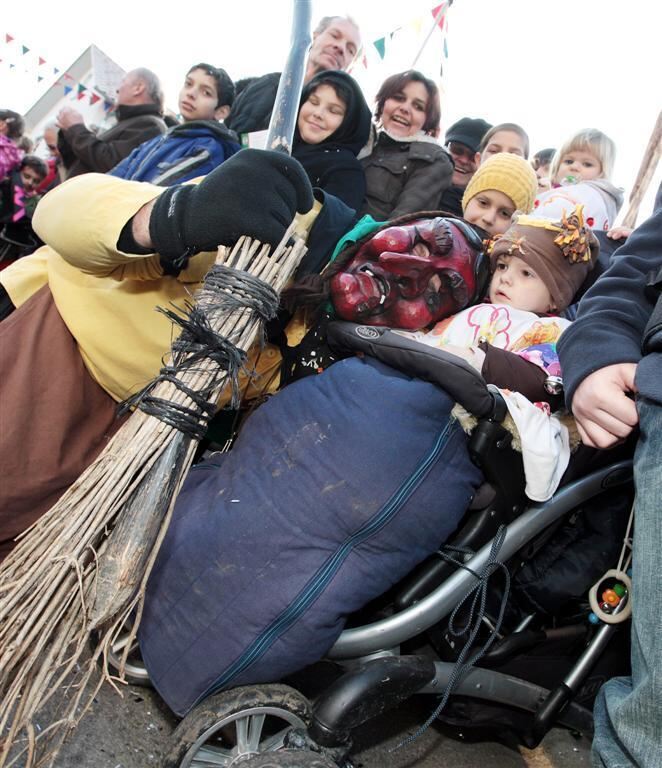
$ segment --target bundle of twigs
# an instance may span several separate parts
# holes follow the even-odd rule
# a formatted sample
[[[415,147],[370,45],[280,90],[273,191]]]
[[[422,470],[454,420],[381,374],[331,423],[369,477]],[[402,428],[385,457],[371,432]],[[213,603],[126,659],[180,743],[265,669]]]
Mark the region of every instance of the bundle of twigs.
[[[197,442],[224,386],[234,384],[246,350],[254,343],[263,319],[276,313],[279,292],[289,280],[306,250],[301,241],[289,246],[290,231],[271,256],[268,247],[244,238],[231,250],[222,248],[194,304],[186,314],[166,313],[184,329],[173,345],[172,358],[155,381],[135,399],[138,406],[99,457],[44,516],[29,530],[0,568],[0,732],[4,737],[0,766],[16,764],[17,738],[24,732],[26,740],[20,756],[27,768],[51,762],[68,731],[75,726],[107,675],[98,663],[129,616],[138,621],[146,582],[181,484],[191,462]],[[34,717],[60,687],[69,683],[74,676],[75,686],[62,719],[36,734]],[[96,639],[91,658],[81,662],[92,630]]]

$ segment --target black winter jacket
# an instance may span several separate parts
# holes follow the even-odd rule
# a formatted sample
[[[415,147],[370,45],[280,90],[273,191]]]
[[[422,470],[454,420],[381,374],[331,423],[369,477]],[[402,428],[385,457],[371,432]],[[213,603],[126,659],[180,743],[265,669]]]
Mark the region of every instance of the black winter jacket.
[[[160,114],[160,107],[154,103],[143,105],[120,105],[117,110],[117,124],[104,132],[97,135],[83,124],[77,124],[59,132],[58,145],[66,171],[67,178],[90,172],[106,173],[131,153],[133,149],[146,141],[167,131],[167,127]]]

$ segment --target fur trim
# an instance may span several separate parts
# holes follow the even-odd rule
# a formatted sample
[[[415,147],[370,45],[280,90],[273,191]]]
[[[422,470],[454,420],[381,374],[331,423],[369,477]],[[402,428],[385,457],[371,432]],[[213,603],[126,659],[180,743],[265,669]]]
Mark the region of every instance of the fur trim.
[[[554,414],[563,425],[567,427],[569,434],[570,452],[575,452],[581,442],[574,417],[567,410],[561,410]],[[478,419],[457,402],[452,411],[452,415],[456,418],[465,433],[470,434],[478,423]],[[521,453],[521,444],[520,437],[512,418],[508,412],[502,424],[502,426],[513,435],[512,445],[513,449]]]

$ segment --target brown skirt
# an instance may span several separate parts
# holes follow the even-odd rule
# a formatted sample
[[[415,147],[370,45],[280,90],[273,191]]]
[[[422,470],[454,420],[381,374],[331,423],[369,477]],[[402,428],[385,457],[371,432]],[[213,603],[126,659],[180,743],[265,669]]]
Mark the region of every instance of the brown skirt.
[[[52,506],[67,488],[98,455],[122,422],[116,418],[117,404],[91,377],[84,365],[75,340],[58,313],[50,290],[46,285],[0,324],[0,562],[14,546],[13,539],[33,523]]]

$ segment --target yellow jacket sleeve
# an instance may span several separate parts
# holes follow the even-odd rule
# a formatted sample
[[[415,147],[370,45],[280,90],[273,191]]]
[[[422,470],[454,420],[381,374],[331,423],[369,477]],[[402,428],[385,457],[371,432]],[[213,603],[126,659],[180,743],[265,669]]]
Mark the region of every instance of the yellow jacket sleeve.
[[[0,282],[5,289],[14,306],[19,307],[35,293],[48,283],[48,272],[47,261],[50,250],[46,245],[32,254],[17,260],[0,273]]]

